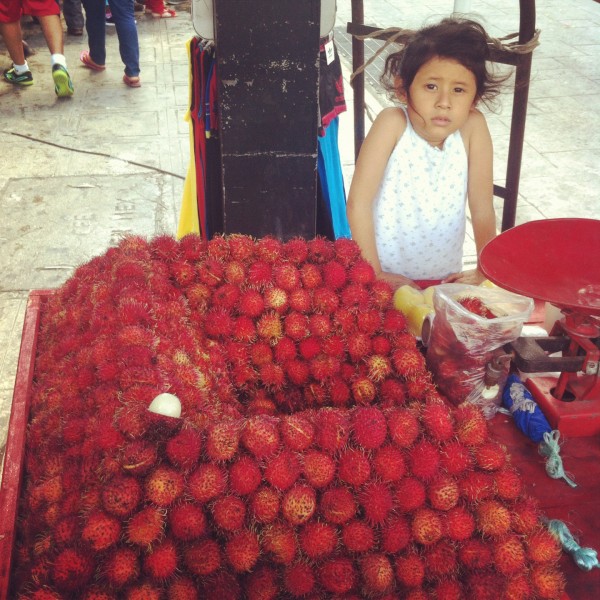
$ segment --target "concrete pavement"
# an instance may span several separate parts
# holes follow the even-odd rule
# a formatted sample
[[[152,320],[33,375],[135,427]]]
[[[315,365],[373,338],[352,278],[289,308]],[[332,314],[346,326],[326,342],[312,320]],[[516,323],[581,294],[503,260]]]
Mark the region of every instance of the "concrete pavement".
[[[193,34],[189,2],[178,5],[178,18],[161,20],[138,14],[143,87],[128,89],[121,81],[123,67],[119,57],[114,29],[107,32],[107,71],[97,74],[79,66],[79,52],[87,46],[84,38],[66,37],[65,52],[76,90],[73,99],[57,100],[53,92],[48,53],[37,25],[26,26],[26,38],[37,51],[30,61],[36,82],[30,89],[16,89],[0,81],[0,242],[0,448],[6,437],[26,300],[30,290],[57,287],[69,277],[75,267],[102,253],[125,232],[148,236],[175,231],[188,159],[189,127],[183,120],[188,99],[188,65],[185,43]],[[593,0],[546,0],[537,2],[537,27],[541,29],[541,44],[534,53],[517,219],[517,223],[543,218],[564,217],[600,217],[600,103],[600,4]],[[365,23],[383,27],[413,28],[452,12],[452,0],[415,3],[408,0],[365,0]],[[340,117],[340,149],[347,188],[350,182],[354,165],[352,99],[346,23],[351,20],[351,0],[339,0],[335,35],[342,58],[349,111]],[[473,15],[482,21],[492,36],[498,37],[518,31],[518,0],[472,1]],[[488,118],[495,146],[496,182],[503,185],[512,101],[510,91],[501,100],[501,109]],[[375,89],[367,88],[367,101],[373,115],[387,102]],[[471,238],[466,243],[466,264],[475,259]],[[7,54],[0,45],[0,67],[11,65]],[[368,84],[376,82],[377,64],[369,71]],[[377,43],[368,42],[367,57]]]

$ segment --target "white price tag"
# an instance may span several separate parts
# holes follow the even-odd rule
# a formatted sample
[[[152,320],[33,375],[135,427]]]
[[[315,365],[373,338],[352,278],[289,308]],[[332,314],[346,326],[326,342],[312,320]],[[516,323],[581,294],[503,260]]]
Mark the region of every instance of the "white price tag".
[[[335,57],[333,40],[332,40],[324,44],[327,65],[329,65],[333,62]]]

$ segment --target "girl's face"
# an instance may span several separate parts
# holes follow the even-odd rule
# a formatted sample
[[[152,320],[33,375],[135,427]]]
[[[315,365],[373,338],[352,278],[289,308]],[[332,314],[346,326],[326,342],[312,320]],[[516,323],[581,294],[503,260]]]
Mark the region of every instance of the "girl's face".
[[[470,112],[476,105],[476,79],[471,71],[455,60],[441,57],[433,57],[419,69],[409,89],[406,97],[408,114],[412,125],[416,132],[433,146],[442,147],[445,140],[449,135],[458,130],[466,123]]]

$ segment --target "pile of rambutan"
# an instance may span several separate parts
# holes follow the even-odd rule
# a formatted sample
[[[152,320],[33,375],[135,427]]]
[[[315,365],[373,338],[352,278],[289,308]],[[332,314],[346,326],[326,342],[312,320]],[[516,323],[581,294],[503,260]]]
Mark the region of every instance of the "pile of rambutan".
[[[487,422],[477,406],[451,407],[439,392],[402,314],[391,307],[392,291],[360,257],[358,246],[351,241],[257,239],[236,234],[207,241],[188,235],[179,242],[165,235],[149,241],[133,236],[82,267],[47,300],[41,317],[11,597],[24,599],[153,600],[316,598],[498,599],[559,598],[565,583],[557,564],[560,546],[542,525],[535,503],[524,495],[522,483],[504,447],[490,438]],[[147,410],[154,397],[167,391],[181,400],[182,417],[160,416]]]

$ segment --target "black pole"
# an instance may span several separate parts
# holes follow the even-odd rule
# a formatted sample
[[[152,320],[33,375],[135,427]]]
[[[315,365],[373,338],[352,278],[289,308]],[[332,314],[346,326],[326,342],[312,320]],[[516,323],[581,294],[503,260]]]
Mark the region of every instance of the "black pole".
[[[365,103],[364,72],[362,72],[353,79],[354,125],[354,138],[355,160],[358,158],[361,146],[365,136],[365,119],[364,115]],[[352,68],[354,73],[360,67],[364,65],[364,40],[358,40],[354,35],[352,38]],[[364,25],[364,11],[363,0],[352,0],[352,24]]]

